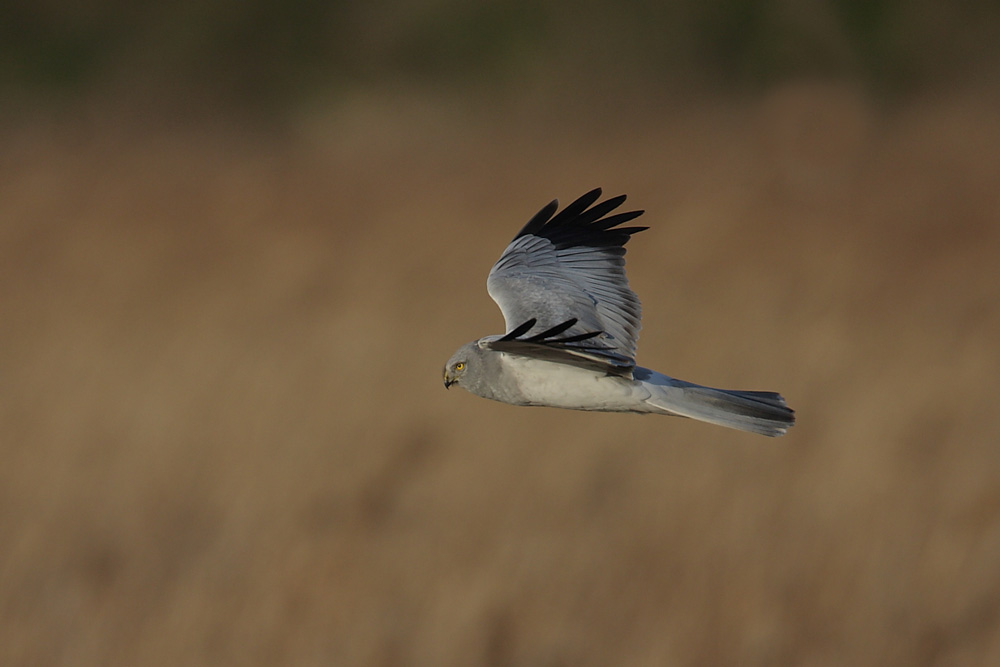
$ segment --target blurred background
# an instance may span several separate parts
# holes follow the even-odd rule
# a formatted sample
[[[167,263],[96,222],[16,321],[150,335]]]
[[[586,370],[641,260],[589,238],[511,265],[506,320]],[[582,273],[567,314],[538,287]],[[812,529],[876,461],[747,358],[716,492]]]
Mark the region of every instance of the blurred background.
[[[459,1],[7,2],[0,5],[0,665],[1000,665],[1000,75],[1000,10],[996,3],[881,0],[464,3]],[[566,203],[596,185],[646,211],[647,230],[629,245],[629,276],[646,309],[638,363],[684,379],[722,387],[781,391],[797,411],[799,425],[777,441],[678,419],[513,408],[441,388],[441,366],[459,344],[502,329],[502,318],[484,290],[487,271],[520,225],[554,196]]]

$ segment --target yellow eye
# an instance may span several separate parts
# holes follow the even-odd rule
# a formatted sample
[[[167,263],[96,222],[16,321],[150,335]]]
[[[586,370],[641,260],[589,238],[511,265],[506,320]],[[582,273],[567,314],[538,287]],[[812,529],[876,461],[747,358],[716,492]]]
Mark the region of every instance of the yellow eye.
[[[458,362],[455,366],[455,371],[459,371],[463,370],[465,366],[465,362]]]

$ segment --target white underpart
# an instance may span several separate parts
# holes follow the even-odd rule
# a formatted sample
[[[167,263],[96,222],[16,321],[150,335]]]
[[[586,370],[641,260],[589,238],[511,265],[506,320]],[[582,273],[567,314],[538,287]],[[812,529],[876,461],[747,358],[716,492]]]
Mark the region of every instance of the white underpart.
[[[514,355],[504,354],[502,358],[506,377],[516,379],[525,404],[573,409],[621,411],[635,409],[642,410],[641,401],[650,394],[638,384],[630,380],[580,367]]]

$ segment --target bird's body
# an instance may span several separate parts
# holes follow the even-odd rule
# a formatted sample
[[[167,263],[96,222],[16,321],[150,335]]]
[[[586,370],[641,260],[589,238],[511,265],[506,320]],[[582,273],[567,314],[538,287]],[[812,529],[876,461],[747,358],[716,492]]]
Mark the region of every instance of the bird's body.
[[[634,382],[616,375],[601,374],[586,368],[529,357],[495,352],[499,372],[494,377],[494,381],[472,392],[482,397],[516,405],[553,407],[594,411],[620,411],[619,406],[632,397],[635,391]]]
[[[488,277],[488,291],[504,312],[508,333],[488,336],[462,346],[450,359],[444,370],[445,387],[456,384],[481,397],[519,406],[541,406],[590,411],[649,413],[681,416],[769,436],[782,435],[794,422],[794,413],[777,393],[714,389],[686,382],[635,365],[634,355],[640,320],[640,303],[628,286],[624,271],[624,245],[631,235],[646,228],[617,226],[640,215],[642,211],[605,216],[624,201],[624,195],[590,207],[600,196],[599,189],[586,194],[554,217],[558,203],[552,202],[529,221],[504,252]]]

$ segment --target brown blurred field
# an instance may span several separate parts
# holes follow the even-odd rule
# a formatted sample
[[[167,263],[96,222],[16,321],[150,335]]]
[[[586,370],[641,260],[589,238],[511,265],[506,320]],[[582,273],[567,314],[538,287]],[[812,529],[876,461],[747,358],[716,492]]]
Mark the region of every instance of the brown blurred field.
[[[305,112],[284,131],[213,119],[162,124],[113,106],[6,119],[0,146],[0,665],[1000,665],[1000,101],[992,92],[953,90],[880,105],[849,86],[800,83],[748,98],[598,107],[570,123],[556,103],[537,113],[519,104],[487,113],[408,94],[360,96],[335,112]],[[781,390],[800,419],[788,436],[775,441],[677,419],[512,408],[441,388],[441,364],[459,344],[503,327],[485,288],[486,271],[521,223],[554,196],[565,202],[597,184],[647,210],[649,229],[630,245],[628,273],[646,308],[639,363],[685,379],[723,387]]]

